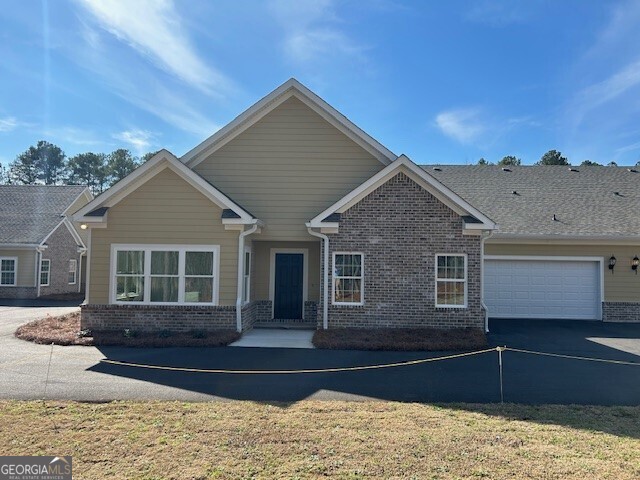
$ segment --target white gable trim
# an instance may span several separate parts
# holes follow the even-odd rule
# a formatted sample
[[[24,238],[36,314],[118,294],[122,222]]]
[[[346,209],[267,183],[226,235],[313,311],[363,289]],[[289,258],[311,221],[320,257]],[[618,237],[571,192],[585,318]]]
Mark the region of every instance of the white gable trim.
[[[256,222],[252,216],[229,198],[183,164],[170,152],[163,149],[153,157],[99,196],[80,209],[73,217],[75,222],[98,223],[105,221],[105,217],[86,217],[89,212],[101,207],[113,207],[131,193],[159,173],[168,168],[221,208],[230,208],[240,216],[240,220],[247,224]]]
[[[322,220],[333,213],[343,213],[356,204],[369,194],[394,177],[399,173],[404,173],[410,178],[444,204],[460,215],[471,215],[477,218],[482,224],[473,224],[474,229],[492,230],[497,228],[497,224],[436,179],[410,160],[407,156],[401,155],[396,161],[389,165],[341,199],[312,219],[307,226],[314,228],[320,228],[328,225]]]
[[[202,162],[206,157],[220,148],[253,125],[288,99],[294,96],[310,108],[352,140],[386,165],[395,160],[396,155],[353,123],[346,117],[309,89],[295,79],[291,78],[245,111],[224,127],[181,157],[181,161],[192,168]]]
[[[71,207],[81,196],[85,196],[85,197],[88,203],[89,202],[94,198],[90,191],[88,187],[87,187],[73,200],[65,210],[62,215],[67,215],[75,213],[76,212],[68,212]]]

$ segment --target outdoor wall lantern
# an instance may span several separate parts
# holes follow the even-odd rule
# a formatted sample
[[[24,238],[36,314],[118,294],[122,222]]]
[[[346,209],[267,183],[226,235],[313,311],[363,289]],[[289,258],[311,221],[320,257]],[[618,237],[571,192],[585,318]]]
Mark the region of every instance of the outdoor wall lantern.
[[[617,261],[615,256],[612,255],[609,260],[609,264],[608,266],[611,271],[612,275],[613,273],[616,262]]]
[[[633,271],[634,271],[637,276],[638,273],[638,267],[640,264],[640,260],[638,256],[637,255],[632,259],[631,263],[631,267]]]

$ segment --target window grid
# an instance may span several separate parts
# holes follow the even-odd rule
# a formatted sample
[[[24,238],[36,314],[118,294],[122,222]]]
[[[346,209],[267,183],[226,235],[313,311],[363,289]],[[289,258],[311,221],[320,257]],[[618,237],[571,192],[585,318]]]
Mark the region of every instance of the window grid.
[[[251,253],[249,250],[245,250],[244,264],[243,287],[243,302],[247,304],[250,300],[250,285],[251,263]]]
[[[50,259],[41,259],[40,272],[40,286],[48,286],[50,283]]]
[[[466,254],[437,254],[435,260],[435,303],[436,307],[445,308],[467,308],[467,258]]]
[[[333,293],[332,304],[337,305],[363,305],[364,301],[364,254],[357,252],[335,252],[333,255]]]
[[[76,284],[77,266],[77,260],[73,259],[70,259],[69,262],[68,283],[74,285],[72,284]]]
[[[113,270],[112,299],[113,303],[127,303],[131,301],[146,304],[185,304],[204,305],[217,304],[217,283],[219,246],[207,246],[129,245],[114,245],[112,249],[112,266]],[[142,253],[143,258],[137,260],[141,267],[132,273],[118,272],[118,254],[130,254],[134,252]],[[137,280],[138,284],[134,289],[136,294],[129,300],[125,299],[122,294],[131,288],[131,282]],[[191,254],[195,255],[197,262],[188,263],[186,257]],[[152,256],[155,261],[152,268]],[[158,265],[158,259],[164,260]],[[177,264],[174,262],[177,253]],[[163,299],[157,300],[161,295]]]
[[[0,258],[0,285],[5,286],[16,286],[17,268],[17,259],[4,257],[5,258]]]

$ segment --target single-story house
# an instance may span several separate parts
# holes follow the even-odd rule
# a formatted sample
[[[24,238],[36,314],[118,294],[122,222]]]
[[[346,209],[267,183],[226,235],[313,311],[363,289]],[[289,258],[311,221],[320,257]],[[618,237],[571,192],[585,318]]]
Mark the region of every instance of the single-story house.
[[[73,224],[70,216],[93,198],[88,188],[80,186],[7,185],[0,185],[0,298],[32,299],[48,295],[78,294],[83,291],[86,245],[86,233]]]
[[[86,302],[82,307],[83,329],[191,329],[236,328],[239,332],[260,324],[293,323],[323,328],[358,327],[487,327],[487,317],[574,319],[640,322],[640,277],[635,275],[640,249],[640,175],[633,169],[610,167],[563,167],[419,166],[404,155],[396,155],[295,79],[289,80],[180,158],[164,149],[124,179],[80,209],[73,218],[89,228]]]

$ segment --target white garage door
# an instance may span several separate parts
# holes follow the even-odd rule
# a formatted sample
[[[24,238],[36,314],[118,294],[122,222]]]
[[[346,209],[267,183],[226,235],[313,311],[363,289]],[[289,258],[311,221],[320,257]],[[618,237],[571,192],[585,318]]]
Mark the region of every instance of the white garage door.
[[[490,317],[501,318],[577,319],[600,319],[601,300],[600,285],[600,263],[595,261],[517,260],[498,260],[494,258],[485,260],[485,302],[488,308]]]

